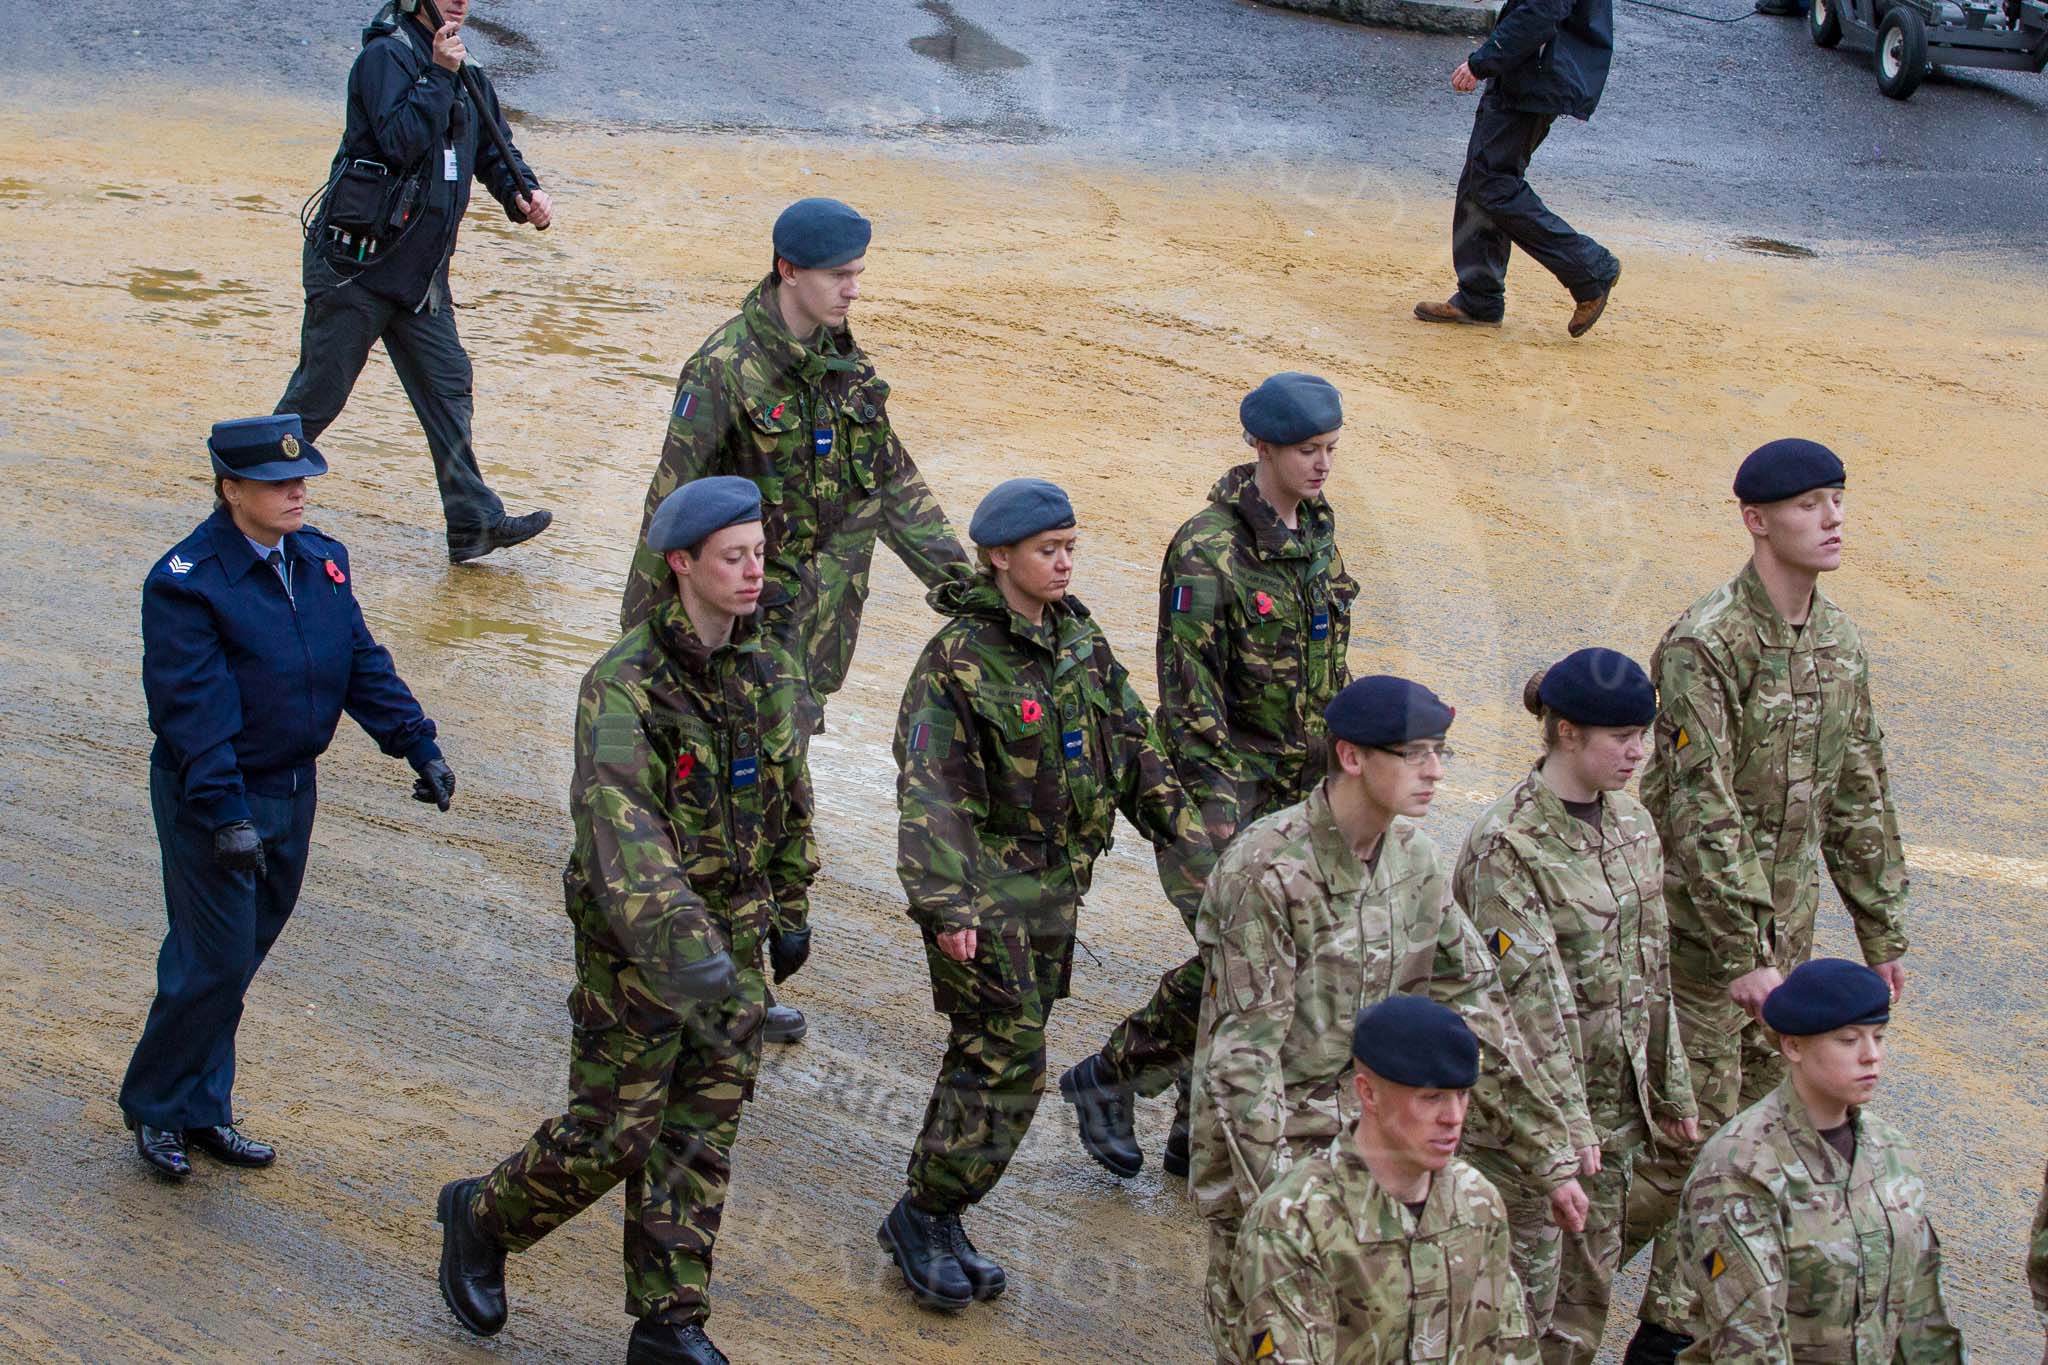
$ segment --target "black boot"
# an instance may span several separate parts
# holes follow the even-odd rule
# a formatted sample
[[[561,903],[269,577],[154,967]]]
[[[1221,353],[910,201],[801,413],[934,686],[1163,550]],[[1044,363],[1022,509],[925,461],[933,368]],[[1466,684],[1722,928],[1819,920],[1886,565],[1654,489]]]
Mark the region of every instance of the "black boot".
[[[137,1123],[134,1127],[136,1149],[141,1158],[163,1177],[175,1181],[182,1181],[190,1176],[191,1168],[183,1137],[180,1132],[155,1128]]]
[[[445,1302],[466,1330],[480,1336],[492,1336],[504,1326],[507,1314],[504,1281],[504,1248],[493,1243],[476,1224],[471,1202],[480,1180],[472,1178],[448,1182],[440,1192],[436,1219],[444,1229],[438,1279]]]
[[[906,1195],[899,1200],[878,1230],[878,1243],[888,1251],[917,1302],[924,1307],[951,1311],[967,1306],[975,1299],[972,1285],[940,1226],[944,1217],[919,1208]]]
[[[229,1123],[205,1128],[185,1130],[184,1137],[186,1142],[225,1164],[253,1168],[267,1167],[275,1161],[276,1153],[272,1146],[249,1138]]]
[[[681,1325],[642,1319],[636,1323],[629,1342],[627,1365],[729,1365],[728,1357],[711,1342],[701,1322]]]
[[[1639,1325],[1622,1358],[1622,1365],[1674,1365],[1681,1351],[1693,1344],[1692,1337],[1644,1320]]]
[[[788,1045],[801,1041],[807,1033],[807,1019],[799,1009],[779,1003],[770,989],[767,993],[763,1030],[763,1042]]]
[[[492,526],[458,533],[451,528],[448,537],[448,555],[451,563],[460,564],[480,558],[497,550],[518,545],[537,536],[547,529],[552,520],[552,513],[544,509],[517,516],[505,516]]]
[[[980,1254],[968,1238],[958,1213],[941,1216],[937,1221],[935,1231],[942,1242],[959,1263],[969,1283],[974,1300],[983,1301],[999,1296],[1007,1286],[1006,1274],[1000,1266]]]
[[[1169,1176],[1184,1179],[1189,1175],[1191,1155],[1190,1111],[1190,1078],[1184,1073],[1178,1081],[1175,1113],[1162,1156],[1162,1167]]]
[[[1081,1143],[1090,1156],[1111,1173],[1123,1179],[1136,1175],[1142,1168],[1144,1158],[1135,1140],[1132,1097],[1129,1088],[1107,1085],[1101,1078],[1101,1056],[1096,1053],[1063,1073],[1058,1083],[1062,1096],[1075,1110]]]

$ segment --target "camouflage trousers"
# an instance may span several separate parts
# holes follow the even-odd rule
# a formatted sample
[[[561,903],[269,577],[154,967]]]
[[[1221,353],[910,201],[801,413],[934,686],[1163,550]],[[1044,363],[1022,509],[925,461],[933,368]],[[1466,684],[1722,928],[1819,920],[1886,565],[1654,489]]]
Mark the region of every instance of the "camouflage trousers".
[[[1207,1218],[1208,1256],[1205,1278],[1204,1306],[1206,1325],[1220,1365],[1241,1365],[1241,1348],[1237,1328],[1244,1306],[1238,1295],[1235,1278],[1235,1248],[1242,1220],[1239,1216]]]
[[[913,1203],[930,1212],[957,1212],[979,1201],[997,1185],[1030,1127],[1044,1090],[1047,1064],[1044,1029],[1055,1001],[1066,996],[1074,939],[1066,934],[1026,939],[983,929],[978,957],[965,965],[943,957],[930,930],[925,936],[936,1004],[950,1019],[947,1050],[908,1164],[908,1187]]]
[[[633,1317],[689,1323],[707,1317],[713,1254],[730,1176],[729,1159],[743,1104],[751,1098],[760,1057],[764,986],[757,964],[742,966],[739,994],[698,1008],[672,1027],[631,1026],[582,986],[570,999],[573,1020],[569,1109],[539,1127],[524,1148],[494,1169],[479,1186],[472,1207],[480,1228],[509,1251],[521,1252],[625,1182],[624,1252],[627,1310]]]
[[[1699,1114],[1701,1143],[1741,1111],[1769,1094],[1784,1078],[1784,1064],[1765,1028],[1729,1000],[1724,991],[1674,979],[1673,992]],[[1632,1259],[1643,1245],[1655,1241],[1652,1266],[1639,1317],[1669,1330],[1684,1332],[1696,1302],[1678,1261],[1679,1249],[1671,1225],[1678,1209],[1681,1190],[1700,1147],[1673,1147],[1660,1134],[1637,1164],[1628,1203],[1622,1263]]]
[[[1568,1233],[1553,1224],[1546,1191],[1528,1185],[1525,1177],[1493,1151],[1473,1148],[1462,1155],[1496,1185],[1507,1208],[1512,1234],[1512,1262],[1528,1301],[1532,1335],[1538,1339],[1544,1365],[1592,1365],[1599,1351],[1608,1316],[1614,1277],[1621,1264],[1633,1169],[1644,1150],[1649,1134],[1639,1121],[1604,1144],[1601,1172],[1577,1178],[1590,1200],[1585,1227],[1579,1234]]]
[[[1205,971],[1198,955],[1164,973],[1150,1001],[1115,1027],[1100,1051],[1102,1075],[1110,1083],[1129,1087],[1138,1095],[1149,1098],[1163,1093],[1171,1084],[1180,1086],[1175,1121],[1185,1123],[1188,1115],[1188,1082],[1205,984]]]

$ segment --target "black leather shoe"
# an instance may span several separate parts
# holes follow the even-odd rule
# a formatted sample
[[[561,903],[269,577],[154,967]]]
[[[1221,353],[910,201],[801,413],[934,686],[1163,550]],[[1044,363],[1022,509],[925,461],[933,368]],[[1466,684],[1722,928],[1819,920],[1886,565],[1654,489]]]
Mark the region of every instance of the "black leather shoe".
[[[272,1146],[251,1139],[242,1134],[230,1123],[209,1127],[185,1130],[183,1135],[185,1142],[224,1164],[243,1167],[266,1167],[274,1162],[277,1153]]]
[[[457,534],[451,531],[448,541],[448,554],[451,564],[460,564],[480,558],[497,550],[511,547],[536,537],[548,528],[552,520],[552,512],[542,509],[524,515],[503,517],[494,525],[480,531]]]
[[[504,1279],[505,1250],[490,1241],[476,1224],[470,1203],[480,1180],[473,1178],[448,1182],[440,1192],[436,1216],[444,1235],[438,1277],[442,1295],[451,1311],[468,1331],[480,1336],[492,1336],[504,1326],[507,1314]]]
[[[980,1254],[970,1241],[958,1214],[941,1215],[935,1222],[935,1230],[944,1246],[953,1253],[968,1281],[975,1301],[984,1301],[1000,1295],[1007,1286],[1006,1274],[1000,1266]]]
[[[191,1168],[187,1154],[183,1135],[174,1130],[157,1129],[146,1125],[136,1125],[134,1129],[136,1150],[143,1160],[162,1176],[175,1181],[182,1181],[191,1175]]]
[[[943,1216],[917,1208],[906,1195],[899,1200],[878,1230],[877,1239],[898,1267],[915,1300],[923,1307],[951,1311],[970,1305],[976,1297],[972,1285],[940,1226]]]
[[[1142,1169],[1143,1155],[1135,1140],[1132,1096],[1128,1088],[1108,1085],[1100,1078],[1101,1056],[1096,1053],[1063,1073],[1058,1084],[1063,1097],[1075,1109],[1081,1143],[1090,1156],[1111,1173],[1121,1178],[1133,1177]]]
[[[1645,1320],[1641,1321],[1622,1358],[1622,1365],[1675,1365],[1679,1354],[1694,1342],[1691,1336],[1671,1330]]]
[[[801,1041],[807,1033],[807,1021],[801,1010],[785,1005],[772,1003],[766,1006],[763,1037],[765,1042],[789,1045]]]
[[[728,1357],[711,1342],[701,1323],[679,1324],[641,1320],[636,1323],[629,1342],[627,1365],[729,1365]]]

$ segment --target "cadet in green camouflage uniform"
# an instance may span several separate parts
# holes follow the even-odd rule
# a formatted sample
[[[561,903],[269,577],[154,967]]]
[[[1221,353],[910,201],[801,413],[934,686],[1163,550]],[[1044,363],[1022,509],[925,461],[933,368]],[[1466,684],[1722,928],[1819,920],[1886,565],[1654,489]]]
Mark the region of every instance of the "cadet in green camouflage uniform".
[[[466,1327],[487,1335],[504,1323],[503,1254],[528,1247],[622,1181],[626,1183],[625,1263],[634,1364],[725,1361],[703,1334],[712,1261],[741,1106],[752,1093],[760,1052],[765,993],[759,958],[766,940],[780,980],[808,952],[807,889],[817,867],[791,681],[760,643],[754,607],[775,590],[765,579],[759,492],[743,478],[707,478],[666,498],[648,535],[674,569],[669,598],[619,640],[586,675],[579,695],[571,805],[576,841],[563,879],[576,943],[570,1107],[485,1178],[452,1182],[442,1193],[444,1295]]]
[[[1838,959],[1819,959],[1794,969],[1764,1002],[1763,1019],[1779,1036],[1789,1075],[1776,1089],[1727,1123],[1705,1144],[1684,1187],[1676,1237],[1682,1267],[1696,1297],[1695,1341],[1679,1359],[1700,1365],[1815,1365],[1837,1362],[1880,1362],[1884,1365],[1961,1365],[1966,1351],[1944,1305],[1940,1242],[1923,1208],[1926,1192],[1916,1157],[1900,1133],[1865,1108],[1879,1082],[1892,988],[1868,967]]]
[[[1245,440],[1257,453],[1255,462],[1233,468],[1211,489],[1208,506],[1180,527],[1161,568],[1157,646],[1160,732],[1184,786],[1219,849],[1241,825],[1303,798],[1322,776],[1322,710],[1349,678],[1346,656],[1357,583],[1346,571],[1335,541],[1335,517],[1323,496],[1342,422],[1340,395],[1325,379],[1292,372],[1271,376],[1243,398],[1239,413]],[[1188,1174],[1188,1068],[1201,1006],[1203,979],[1199,954],[1164,974],[1152,998],[1114,1030],[1100,1052],[1061,1076],[1061,1092],[1076,1107],[1083,1147],[1113,1175],[1135,1176],[1144,1161],[1132,1130],[1132,1096],[1154,1096],[1178,1082],[1178,1101],[1163,1163],[1171,1176]]]
[[[1840,461],[1822,446],[1791,440],[1768,443],[1745,459],[1734,487],[1753,546],[1753,559],[1734,580],[1699,601],[1667,631],[1651,662],[1662,705],[1641,790],[1664,844],[1674,994],[1704,1135],[1774,1089],[1783,1067],[1755,1017],[1764,996],[1812,951],[1822,858],[1851,917],[1864,956],[1899,992],[1904,981],[1906,870],[1862,641],[1852,621],[1817,588],[1818,577],[1841,563],[1844,472]],[[1668,1361],[1683,1342],[1687,1307],[1674,1253],[1660,1244],[1644,1301],[1635,1362]],[[1626,1256],[1667,1221],[1693,1152],[1665,1150],[1638,1166]]]
[[[1555,1085],[1534,1062],[1503,997],[1492,956],[1451,896],[1448,877],[1429,839],[1410,822],[1425,815],[1448,754],[1441,742],[1454,713],[1425,688],[1398,678],[1372,677],[1350,683],[1325,711],[1332,743],[1329,777],[1302,803],[1261,819],[1236,837],[1216,867],[1200,908],[1197,934],[1208,982],[1195,1056],[1191,1190],[1209,1227],[1208,1317],[1220,1360],[1234,1360],[1238,1307],[1231,1279],[1235,1238],[1244,1210],[1295,1162],[1325,1149],[1352,1126],[1356,1106],[1348,1081],[1352,1019],[1359,1009],[1397,994],[1423,994],[1458,1009],[1489,1060],[1474,1092],[1475,1120],[1466,1131],[1468,1147],[1489,1148],[1551,1194],[1555,1215],[1576,1230],[1586,1198],[1575,1179],[1578,1162]]]
[[[1537,769],[1480,815],[1468,837],[1453,877],[1454,893],[1498,962],[1501,982],[1523,1036],[1564,1096],[1590,1207],[1583,1232],[1567,1236],[1552,1222],[1546,1198],[1492,1150],[1474,1151],[1473,1163],[1501,1189],[1513,1226],[1516,1271],[1529,1296],[1531,1328],[1547,1365],[1591,1365],[1602,1340],[1615,1272],[1620,1264],[1631,1170],[1655,1130],[1680,1143],[1697,1139],[1696,1111],[1670,992],[1663,896],[1663,859],[1650,815],[1624,790],[1644,754],[1644,736],[1656,712],[1656,691],[1639,664],[1612,650],[1577,650],[1530,680],[1523,702],[1543,723],[1545,754]]]
[[[947,1053],[908,1167],[908,1190],[878,1234],[921,1304],[949,1309],[1002,1292],[1002,1270],[974,1252],[958,1216],[994,1188],[1028,1128],[1045,1084],[1047,1020],[1054,1003],[1068,995],[1079,905],[1090,887],[1094,862],[1109,846],[1118,810],[1154,845],[1185,844],[1184,858],[1161,861],[1169,895],[1186,915],[1198,899],[1209,846],[1194,809],[1182,796],[1147,712],[1087,610],[1067,593],[1074,539],[1072,510],[1064,492],[1040,479],[1017,479],[998,486],[978,508],[969,532],[990,566],[969,582],[940,587],[929,600],[949,621],[925,648],[908,681],[895,734],[900,819],[898,868],[912,917],[923,933],[935,1008],[951,1020]]]
[[[1440,1361],[1455,1365],[1533,1365],[1538,1359],[1513,1263],[1507,1218],[1499,1195],[1482,1173],[1454,1156],[1478,1069],[1478,1043],[1455,1010],[1420,997],[1396,996],[1360,1011],[1352,1030],[1356,1068],[1347,1083],[1360,1113],[1355,1130],[1330,1149],[1297,1162],[1252,1206],[1237,1244],[1234,1283],[1244,1306],[1234,1360],[1289,1365],[1378,1365],[1392,1361]]]

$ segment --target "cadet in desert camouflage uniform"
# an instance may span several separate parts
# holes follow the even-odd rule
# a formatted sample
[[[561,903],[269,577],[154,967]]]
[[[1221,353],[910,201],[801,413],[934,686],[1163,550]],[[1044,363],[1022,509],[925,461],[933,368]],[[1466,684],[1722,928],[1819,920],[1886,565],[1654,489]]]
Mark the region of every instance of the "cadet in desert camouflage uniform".
[[[1665,855],[1673,987],[1704,1135],[1773,1089],[1784,1072],[1756,1017],[1766,996],[1812,949],[1822,858],[1851,917],[1865,959],[1899,992],[1904,984],[1906,869],[1861,639],[1850,618],[1817,589],[1818,576],[1841,564],[1845,471],[1835,454],[1811,442],[1781,439],[1745,458],[1734,487],[1753,546],[1752,561],[1734,580],[1698,602],[1668,630],[1652,661],[1662,705],[1641,793],[1658,824]],[[1684,1344],[1685,1292],[1671,1248],[1659,1245],[1628,1365],[1662,1365]],[[1657,1152],[1638,1167],[1624,1258],[1667,1221],[1693,1152]]]
[[[1161,568],[1157,650],[1161,698],[1158,726],[1179,777],[1219,850],[1243,824],[1304,798],[1322,775],[1323,709],[1346,681],[1351,607],[1358,591],[1335,544],[1334,515],[1322,496],[1343,422],[1339,394],[1325,379],[1284,372],[1266,379],[1240,402],[1240,422],[1257,460],[1230,470],[1209,492],[1209,505],[1176,533]],[[1197,954],[1163,976],[1153,998],[1116,1028],[1100,1052],[1061,1076],[1061,1093],[1076,1107],[1082,1146],[1114,1175],[1135,1176],[1144,1162],[1132,1125],[1132,1095],[1154,1096],[1178,1082],[1178,1103],[1163,1165],[1175,1177],[1188,1174],[1188,1069],[1204,987]]]
[[[1630,1170],[1656,1128],[1680,1143],[1697,1139],[1696,1111],[1670,993],[1662,883],[1664,863],[1651,817],[1624,789],[1644,755],[1644,737],[1656,711],[1656,692],[1640,665],[1615,651],[1585,648],[1531,678],[1523,702],[1543,722],[1544,756],[1534,771],[1480,815],[1467,839],[1453,878],[1454,893],[1493,954],[1520,1032],[1563,1093],[1590,1205],[1584,1231],[1567,1237],[1551,1220],[1547,1200],[1493,1151],[1474,1151],[1473,1162],[1502,1191],[1513,1224],[1516,1272],[1529,1294],[1531,1326],[1547,1365],[1591,1365],[1600,1345],[1622,1245]]]
[[[1484,1175],[1455,1155],[1478,1067],[1478,1042],[1455,1010],[1420,997],[1396,996],[1360,1011],[1351,1036],[1356,1068],[1347,1082],[1360,1113],[1355,1130],[1328,1151],[1299,1161],[1251,1207],[1237,1245],[1234,1283],[1244,1304],[1236,1360],[1286,1365],[1377,1365],[1392,1361],[1441,1361],[1451,1365],[1532,1365],[1538,1359],[1513,1265],[1507,1219],[1500,1197]]]
[[[1944,1306],[1940,1242],[1923,1209],[1926,1193],[1916,1157],[1900,1133],[1865,1108],[1879,1084],[1892,988],[1872,969],[1840,959],[1818,959],[1794,969],[1763,1003],[1763,1021],[1777,1033],[1789,1075],[1774,1091],[1736,1116],[1705,1144],[1685,1185],[1676,1229],[1681,1265],[1696,1298],[1696,1340],[1679,1359],[1694,1365],[1812,1365],[1876,1361],[1889,1365],[1961,1365],[1965,1347]]]
[[[1560,1097],[1530,1056],[1500,990],[1492,955],[1451,898],[1447,875],[1429,839],[1411,821],[1425,815],[1448,754],[1442,742],[1454,713],[1427,689],[1398,678],[1372,677],[1350,683],[1325,711],[1331,743],[1329,775],[1304,802],[1259,820],[1236,837],[1213,873],[1196,928],[1208,982],[1195,1056],[1191,1189],[1209,1228],[1208,1316],[1220,1360],[1235,1360],[1237,1305],[1231,1279],[1235,1237],[1243,1211],[1296,1161],[1322,1151],[1352,1127],[1356,1107],[1349,1083],[1351,1023],[1358,1009],[1397,994],[1425,994],[1457,1009],[1477,1036],[1488,1063],[1473,1095],[1478,1113],[1466,1136],[1468,1146],[1495,1149],[1531,1183],[1549,1189],[1556,1217],[1576,1231],[1586,1208]]]
[[[880,535],[928,588],[967,575],[967,559],[936,500],[889,423],[888,389],[846,326],[872,232],[869,221],[838,200],[805,198],[786,209],[774,224],[774,269],[747,297],[739,314],[711,335],[681,370],[662,453],[644,502],[647,520],[673,488],[705,475],[738,475],[756,482],[764,501],[769,580],[782,600],[762,607],[763,640],[799,683],[799,725],[804,743],[822,724],[824,701],[843,684],[854,651],[874,543]],[[643,544],[634,557],[621,608],[621,629],[637,626],[670,590],[662,558]],[[767,1041],[794,1042],[804,1032],[804,1017],[771,997]]]
[[[1003,1271],[973,1250],[959,1216],[993,1189],[1027,1130],[1045,1085],[1047,1020],[1054,1003],[1068,994],[1079,906],[1120,810],[1154,846],[1182,844],[1182,857],[1160,861],[1168,895],[1189,915],[1211,860],[1197,814],[1181,792],[1143,704],[1086,609],[1067,592],[1073,564],[1074,516],[1065,493],[1041,479],[1015,479],[996,487],[977,509],[969,531],[989,567],[969,582],[939,587],[929,600],[949,621],[925,647],[906,688],[895,737],[900,818],[898,870],[926,947],[935,1008],[950,1018],[948,1050],[908,1167],[908,1190],[878,1232],[920,1304],[949,1309],[1002,1292]]]
[[[623,1181],[627,1184],[625,1247],[628,1311],[636,1317],[628,1365],[725,1362],[704,1334],[712,1256],[728,1183],[730,1150],[759,1065],[765,994],[759,959],[766,940],[778,981],[808,954],[807,889],[817,867],[795,713],[795,689],[760,643],[755,604],[769,595],[759,492],[743,478],[705,478],[665,498],[647,534],[672,573],[670,596],[591,668],[580,691],[570,803],[577,837],[564,878],[576,949],[570,1107],[485,1178],[453,1181],[441,1193],[443,1295],[466,1328],[487,1336],[504,1324],[503,1255],[528,1247]]]

